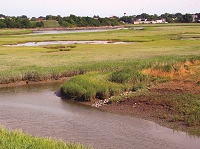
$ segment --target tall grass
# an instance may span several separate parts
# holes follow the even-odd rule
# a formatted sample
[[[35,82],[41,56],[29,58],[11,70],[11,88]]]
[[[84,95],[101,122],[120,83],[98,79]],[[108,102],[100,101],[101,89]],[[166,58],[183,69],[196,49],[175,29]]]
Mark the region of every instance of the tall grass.
[[[77,144],[65,143],[61,141],[57,141],[48,138],[34,137],[28,134],[26,134],[21,131],[18,130],[12,131],[4,129],[6,128],[0,127],[0,148],[3,149],[86,149],[87,147]]]
[[[106,98],[110,96],[119,94],[125,91],[135,91],[141,88],[143,88],[153,83],[169,80],[168,76],[162,75],[159,77],[155,77],[155,73],[143,72],[144,69],[154,69],[158,70],[162,74],[170,72],[172,68],[177,68],[183,65],[188,69],[188,67],[185,62],[189,63],[193,63],[200,58],[195,56],[187,59],[183,58],[174,59],[171,61],[165,61],[165,58],[159,60],[156,65],[152,64],[153,60],[149,60],[132,63],[132,65],[125,65],[112,69],[107,68],[107,73],[101,73],[102,69],[97,69],[100,73],[88,73],[84,75],[79,75],[74,77],[70,80],[65,83],[61,88],[62,94],[69,98],[77,100],[86,101],[90,101],[95,98]],[[149,63],[149,66],[144,64]],[[174,69],[173,69],[173,71],[179,71]],[[89,70],[88,70],[84,72],[89,72]]]
[[[148,82],[149,79],[148,76],[149,75],[143,74],[138,70],[134,70],[132,67],[132,69],[128,68],[129,69],[124,68],[123,70],[117,71],[112,73],[109,78],[109,81],[114,82],[125,84],[126,83],[131,83],[136,84],[142,82]]]
[[[113,95],[117,95],[121,93],[123,90],[124,89],[122,85],[121,84],[113,83],[107,80],[106,78],[106,74],[90,73],[89,74],[81,75],[74,77],[65,83],[61,86],[61,93],[65,95],[66,97],[71,98],[77,100],[86,101],[90,101],[95,98],[103,99]]]
[[[145,77],[142,79],[149,78],[144,74],[142,74],[142,70],[150,68],[153,70],[160,70],[164,72],[167,72],[172,68],[177,70],[188,61],[192,63],[195,63],[195,61],[200,61],[200,56],[196,56],[192,55],[194,56],[164,56],[166,57],[159,56],[146,60],[147,59],[137,60],[129,60],[107,61],[103,62],[83,63],[76,64],[69,66],[54,66],[44,67],[33,65],[24,67],[20,67],[16,69],[15,69],[0,71],[0,84],[2,84],[21,81],[39,81],[53,79],[58,79],[62,77],[70,77],[75,75],[84,74],[88,72],[94,71],[103,72],[113,72],[117,71],[117,73],[113,73],[113,78],[116,74],[119,80],[120,78],[119,74],[122,77],[132,77],[132,82],[134,78],[134,76],[136,77],[140,76],[141,77]],[[183,67],[187,68],[187,64]],[[123,79],[127,79],[129,78],[125,78]],[[121,80],[122,82],[125,80]]]

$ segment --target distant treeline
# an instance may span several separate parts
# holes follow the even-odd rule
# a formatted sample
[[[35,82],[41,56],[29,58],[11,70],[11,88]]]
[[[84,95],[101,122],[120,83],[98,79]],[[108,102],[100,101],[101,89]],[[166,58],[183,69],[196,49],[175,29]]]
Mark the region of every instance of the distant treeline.
[[[29,19],[27,16],[23,15],[18,17],[14,17],[6,16],[2,14],[0,14],[0,28],[33,28],[44,27],[45,21],[52,20],[54,20],[58,22],[61,27],[89,27],[110,26],[115,26],[120,25],[124,23],[128,23],[130,24],[137,20],[146,19],[144,20],[151,21],[163,19],[164,19],[169,23],[185,23],[200,22],[200,13],[192,14],[183,14],[179,13],[173,14],[166,13],[159,16],[155,14],[154,15],[150,15],[145,13],[143,13],[139,15],[126,16],[125,12],[123,17],[119,17],[115,16],[102,18],[98,16],[88,17],[83,17],[72,15],[66,17],[62,17],[59,15],[55,16],[51,15],[47,15],[46,17],[42,17],[42,16],[37,18],[33,17]]]
[[[100,18],[99,16],[89,17],[81,17],[73,15],[71,15],[67,17],[56,16],[48,15],[45,17],[41,17],[37,18],[33,17],[30,19],[26,16],[12,17],[1,15],[0,16],[0,28],[31,28],[44,27],[45,21],[52,20],[54,20],[58,22],[61,27],[90,27],[109,26],[113,26],[122,25],[122,22],[117,18]]]
[[[45,19],[50,20],[54,19],[58,21],[61,26],[66,27],[82,27],[89,26],[93,27],[94,25],[94,27],[105,26],[115,26],[120,25],[122,24],[119,19],[114,17],[110,18],[100,18],[99,16],[89,17],[80,17],[73,15],[68,16],[70,17],[62,17],[64,18],[57,16],[58,17],[50,16],[45,17],[47,18]]]
[[[28,16],[12,17],[1,15],[0,15],[0,28],[31,28],[44,27],[44,22],[42,21],[33,21],[28,18],[26,17]]]
[[[120,18],[120,20],[128,23],[134,23],[132,22],[136,21],[140,19],[144,19],[142,20],[146,19],[148,21],[154,21],[164,19],[167,21],[165,22],[172,23],[192,23],[192,22],[196,23],[200,23],[200,13],[192,14],[186,13],[188,14],[183,14],[179,13],[173,14],[168,13],[162,14],[160,16],[156,14],[152,15],[150,15],[146,13],[143,13],[139,15],[128,16],[124,16]]]

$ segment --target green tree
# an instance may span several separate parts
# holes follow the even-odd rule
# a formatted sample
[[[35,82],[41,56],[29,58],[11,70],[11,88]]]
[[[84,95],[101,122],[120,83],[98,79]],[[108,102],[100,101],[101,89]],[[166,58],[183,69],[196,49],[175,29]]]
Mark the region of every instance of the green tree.
[[[176,19],[175,17],[175,22],[179,23],[183,22],[183,15],[180,13],[176,13],[175,15]]]
[[[44,22],[40,21],[41,22],[36,22],[36,27],[44,27]]]
[[[184,15],[183,16],[183,23],[191,23],[193,20],[193,18],[191,14],[186,14]]]
[[[6,28],[7,27],[5,23],[3,22],[5,21],[0,20],[0,28]]]
[[[15,21],[12,19],[8,17],[5,18],[5,23],[8,29],[9,28],[14,28],[15,26]]]

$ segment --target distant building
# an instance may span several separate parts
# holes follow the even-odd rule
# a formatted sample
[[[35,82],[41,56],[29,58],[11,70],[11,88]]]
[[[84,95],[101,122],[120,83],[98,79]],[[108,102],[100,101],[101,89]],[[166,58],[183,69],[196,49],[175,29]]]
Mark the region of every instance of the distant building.
[[[167,21],[166,23],[166,19],[162,18],[164,19],[152,21],[148,21],[147,19],[141,19],[135,20],[134,19],[133,24],[155,24],[168,23]]]
[[[192,14],[193,22],[200,22],[199,14]]]
[[[133,24],[140,24],[140,21],[138,20],[134,21],[133,20]]]
[[[41,21],[46,20],[46,17],[43,17],[41,16],[35,19],[38,21]]]
[[[1,20],[6,18],[4,18],[4,17],[0,17]]]

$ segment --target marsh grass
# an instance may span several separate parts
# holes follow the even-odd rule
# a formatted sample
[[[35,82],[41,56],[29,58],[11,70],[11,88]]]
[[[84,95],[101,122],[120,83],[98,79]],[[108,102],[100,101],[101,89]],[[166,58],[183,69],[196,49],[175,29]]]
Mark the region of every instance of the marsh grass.
[[[136,84],[142,82],[148,82],[149,78],[148,79],[148,75],[143,74],[140,72],[136,70],[133,69],[135,68],[129,69],[131,68],[126,69],[125,67],[125,69],[118,71],[112,73],[109,78],[109,81],[114,82],[125,84],[126,83],[131,83]]]
[[[174,69],[174,66],[179,67],[183,65],[188,69],[188,65],[191,63],[197,62],[195,61],[193,56],[190,60],[185,59],[185,60],[179,58],[175,63],[175,59],[173,59],[173,62],[167,61],[169,62],[160,61],[160,63],[157,62],[156,67],[153,67],[156,65],[150,64],[148,65],[154,68],[152,69],[156,69],[159,71],[160,77],[157,77],[157,73],[148,73],[151,75],[145,74],[147,72],[142,70],[148,66],[144,66],[145,61],[141,61],[140,63],[136,62],[137,63],[132,63],[132,67],[127,65],[125,65],[122,67],[117,67],[113,70],[109,70],[108,68],[107,73],[97,72],[99,73],[88,73],[84,75],[81,75],[74,77],[70,80],[65,83],[61,88],[61,90],[62,94],[68,97],[76,100],[87,101],[91,101],[92,99],[99,98],[99,99],[106,98],[110,96],[117,95],[125,91],[138,91],[136,90],[145,88],[151,84],[166,81],[171,79],[165,77],[168,75],[162,75],[168,73],[172,74],[171,73],[173,67]],[[176,77],[177,75],[179,76],[183,74],[181,73],[186,73],[183,71],[179,72],[179,70],[175,70],[173,69],[173,71],[178,71],[179,73],[175,73]],[[171,67],[169,68],[164,68],[167,66]],[[101,69],[97,69],[98,71],[102,71]],[[199,58],[200,57],[195,58],[198,60]],[[188,64],[186,66],[186,61]],[[86,71],[84,72],[90,72],[88,71],[90,70]],[[148,68],[151,69],[153,68]]]
[[[51,149],[84,149],[88,148],[83,146],[79,144],[77,144],[65,143],[61,141],[57,141],[49,138],[34,137],[28,134],[26,134],[21,131],[18,130],[12,131],[4,129],[6,128],[0,127],[0,148],[3,149],[48,149],[46,148]]]
[[[55,65],[54,62],[57,63],[57,61],[63,61],[65,59],[58,57],[54,57],[54,53],[53,55],[48,55],[47,60],[43,65],[51,64],[51,66],[45,67],[44,66],[32,65],[18,61],[20,62],[18,64],[22,66],[15,67],[16,62],[10,64],[13,65],[10,70],[0,70],[0,83],[2,84],[20,81],[39,81],[53,79],[57,79],[61,77],[68,77],[76,75],[82,74],[93,71],[104,72],[113,72],[118,71],[112,74],[111,80],[115,78],[115,82],[120,83],[120,78],[122,83],[131,82],[140,80],[148,81],[150,73],[143,73],[142,70],[152,68],[149,70],[156,70],[155,72],[159,70],[163,72],[168,72],[169,69],[166,70],[166,66],[167,67],[173,68],[177,73],[184,63],[184,68],[188,71],[188,65],[185,64],[188,60],[190,63],[194,63],[200,59],[198,56],[164,56],[166,57],[159,56],[146,60],[147,59],[135,60],[125,60],[111,61],[113,60],[87,62],[87,60],[79,62],[79,61],[74,62],[72,61],[67,62],[67,61],[60,66]],[[76,51],[78,47],[74,47],[73,45],[68,48],[74,49],[66,53],[68,53]],[[60,48],[60,46],[50,46],[50,48]],[[0,55],[0,57],[5,57],[5,55]],[[39,61],[41,65],[43,60]],[[9,66],[5,66],[5,68],[9,68]],[[158,78],[154,77],[155,81]],[[86,53],[91,51],[89,49]],[[141,79],[137,79],[138,76]],[[32,57],[28,58],[30,57],[27,58],[32,59]],[[164,67],[165,69],[160,69]],[[3,61],[1,61],[2,63],[3,66]],[[46,53],[44,58],[46,57]],[[128,80],[132,78],[132,80]]]
[[[81,75],[74,77],[62,85],[61,89],[61,93],[65,95],[66,97],[71,98],[76,100],[87,101],[91,101],[91,100],[96,98],[103,99],[110,97],[108,96],[116,95],[120,94],[123,90],[123,86],[121,84],[113,83],[107,80],[106,77],[108,75],[104,74],[94,73],[88,73],[90,74]]]
[[[33,31],[29,30],[25,29],[26,30],[18,29],[0,29],[0,34],[1,36],[10,35],[15,35],[28,34],[32,32]]]

